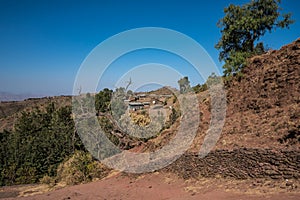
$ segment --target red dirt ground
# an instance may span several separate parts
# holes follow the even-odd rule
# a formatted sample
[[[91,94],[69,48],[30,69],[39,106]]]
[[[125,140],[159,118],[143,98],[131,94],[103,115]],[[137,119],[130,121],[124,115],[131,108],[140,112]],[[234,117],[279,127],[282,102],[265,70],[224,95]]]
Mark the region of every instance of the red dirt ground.
[[[203,179],[190,181],[186,181],[178,178],[171,174],[164,174],[156,172],[151,174],[136,176],[131,176],[118,174],[106,179],[81,185],[71,186],[31,196],[25,196],[34,193],[34,186],[28,188],[25,190],[19,189],[21,196],[13,198],[3,198],[3,190],[1,199],[1,190],[0,193],[0,199],[37,200],[43,199],[48,200],[64,200],[69,199],[78,200],[80,199],[91,200],[95,199],[100,200],[130,200],[134,199],[153,200],[166,200],[170,199],[175,200],[216,200],[220,199],[225,200],[232,200],[236,199],[243,200],[263,200],[267,199],[278,200],[282,199],[289,200],[295,200],[300,199],[300,189],[289,190],[274,184],[270,187],[251,187],[251,183],[248,181],[239,181],[219,179]]]

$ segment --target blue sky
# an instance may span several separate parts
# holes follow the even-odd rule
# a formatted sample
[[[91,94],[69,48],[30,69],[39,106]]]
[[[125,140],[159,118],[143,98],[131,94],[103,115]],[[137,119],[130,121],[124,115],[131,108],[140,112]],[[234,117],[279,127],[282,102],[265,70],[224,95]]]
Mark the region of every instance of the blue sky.
[[[214,47],[220,37],[220,31],[216,25],[217,21],[224,16],[223,9],[231,3],[236,4],[242,4],[249,1],[243,0],[212,0],[208,1],[196,0],[186,0],[182,1],[170,0],[101,0],[97,1],[45,0],[0,0],[0,91],[15,93],[26,93],[50,95],[72,94],[73,85],[78,69],[86,57],[99,43],[116,34],[130,29],[144,27],[163,27],[178,31],[192,38],[202,45],[220,69],[222,64],[218,60],[218,52]],[[282,0],[281,6],[284,12],[292,12],[296,23],[290,26],[290,29],[278,30],[271,34],[266,34],[262,39],[270,48],[276,49],[297,39],[300,32],[300,1],[294,0]],[[119,76],[117,67],[99,84],[99,88],[106,86],[112,86]],[[150,50],[134,54],[136,55],[132,57],[135,61],[139,55],[143,56],[145,62],[151,62],[148,57],[157,57],[158,53]],[[202,81],[200,77],[191,77],[191,83],[195,84]],[[193,76],[192,70],[182,70],[183,75]],[[166,53],[159,53],[163,57],[171,57]],[[178,61],[178,65],[185,64],[185,61]],[[116,75],[116,79],[111,78],[112,74]]]

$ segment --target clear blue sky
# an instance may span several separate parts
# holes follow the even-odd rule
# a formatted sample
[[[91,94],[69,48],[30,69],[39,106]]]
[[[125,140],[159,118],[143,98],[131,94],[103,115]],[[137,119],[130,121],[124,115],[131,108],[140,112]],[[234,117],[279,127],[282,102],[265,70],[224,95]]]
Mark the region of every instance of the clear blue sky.
[[[142,27],[162,27],[176,30],[193,38],[205,48],[220,69],[221,65],[218,60],[218,52],[214,47],[220,36],[220,31],[216,25],[217,21],[224,16],[223,9],[231,3],[236,4],[242,4],[249,1],[243,0],[183,0],[179,1],[173,0],[101,0],[96,1],[62,0],[0,0],[0,91],[15,93],[28,93],[50,95],[71,94],[76,73],[84,59],[95,46],[109,37],[125,30]],[[276,49],[293,41],[300,36],[300,0],[282,0],[281,6],[284,12],[292,12],[296,23],[291,25],[290,29],[278,30],[271,34],[266,34],[262,39],[270,48]],[[191,82],[195,84],[199,80],[195,79]],[[105,84],[110,85],[107,81]]]

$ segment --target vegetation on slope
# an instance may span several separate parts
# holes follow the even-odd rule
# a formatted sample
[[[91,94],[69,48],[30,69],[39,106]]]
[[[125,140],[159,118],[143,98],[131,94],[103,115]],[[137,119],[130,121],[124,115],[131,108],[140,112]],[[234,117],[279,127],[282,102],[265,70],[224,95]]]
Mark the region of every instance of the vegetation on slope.
[[[17,121],[12,132],[5,131],[0,134],[0,185],[6,185],[32,183],[36,182],[45,175],[54,176],[56,175],[58,165],[65,159],[74,154],[75,150],[84,150],[80,140],[74,129],[74,123],[71,117],[71,107],[68,106],[57,109],[52,102],[44,111],[37,109],[30,112],[23,112],[19,119]]]

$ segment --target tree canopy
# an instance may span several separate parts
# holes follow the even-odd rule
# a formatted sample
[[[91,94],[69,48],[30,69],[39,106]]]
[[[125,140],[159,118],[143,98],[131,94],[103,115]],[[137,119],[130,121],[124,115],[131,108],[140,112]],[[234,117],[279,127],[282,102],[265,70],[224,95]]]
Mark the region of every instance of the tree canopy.
[[[46,175],[55,176],[58,165],[66,158],[73,154],[76,149],[80,150],[84,150],[82,143],[74,128],[74,123],[71,114],[71,106],[56,108],[52,102],[43,110],[38,108],[29,112],[23,112],[21,116],[17,119],[13,132],[4,131],[4,133],[0,133],[0,185],[35,183],[41,178]]]
[[[279,12],[283,9],[279,8],[280,0],[252,0],[252,1],[241,6],[231,4],[224,9],[225,17],[219,20],[218,25],[221,30],[222,35],[215,47],[220,50],[219,59],[225,62],[224,67],[224,75],[226,76],[238,73],[245,64],[247,58],[252,55],[264,53],[265,49],[263,43],[260,42],[256,44],[259,40],[267,31],[272,32],[273,29],[289,27],[292,22],[291,17],[291,13],[283,14]]]
[[[113,91],[107,88],[103,89],[103,90],[96,94],[95,99],[95,108],[97,112],[106,112],[110,110],[110,102],[112,97]]]
[[[190,80],[189,82],[188,77],[185,77],[181,78],[179,81],[178,79],[178,83],[180,88],[180,93],[183,93],[181,94],[189,92],[191,89],[190,84]]]

